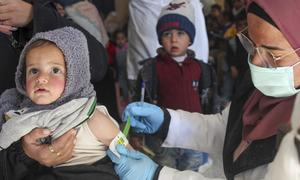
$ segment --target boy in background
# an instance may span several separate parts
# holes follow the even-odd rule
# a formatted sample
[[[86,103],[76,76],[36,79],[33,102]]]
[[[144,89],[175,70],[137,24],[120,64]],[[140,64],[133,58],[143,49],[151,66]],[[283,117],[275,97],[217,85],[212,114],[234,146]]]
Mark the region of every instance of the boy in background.
[[[205,108],[201,106],[201,101],[207,99],[207,94],[201,99],[203,90],[207,90],[212,87],[211,74],[211,68],[206,64],[199,60],[195,59],[195,55],[193,51],[189,50],[188,47],[193,44],[196,30],[194,24],[194,10],[189,0],[174,0],[167,6],[163,8],[156,27],[159,43],[163,46],[157,50],[158,56],[143,61],[143,66],[139,74],[134,100],[138,101],[143,97],[143,93],[141,89],[145,88],[145,101],[156,104],[166,108],[181,109],[192,112],[203,112]],[[154,160],[161,164],[182,170],[187,169],[197,171],[200,166],[208,162],[208,154],[191,150],[176,148],[166,148],[160,147],[162,141],[159,137],[147,135],[145,138],[146,145],[154,151],[155,155]]]
[[[115,34],[116,50],[116,57],[117,75],[117,79],[119,83],[120,88],[122,93],[122,99],[125,106],[128,102],[128,91],[127,74],[126,57],[127,59],[128,44],[127,37],[125,31],[121,30],[117,30],[114,34]]]

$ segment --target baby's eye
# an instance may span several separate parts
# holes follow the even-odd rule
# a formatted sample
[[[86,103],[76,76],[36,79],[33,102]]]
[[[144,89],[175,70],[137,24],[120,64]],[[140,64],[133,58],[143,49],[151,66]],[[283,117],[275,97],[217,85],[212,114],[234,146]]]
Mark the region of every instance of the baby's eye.
[[[29,69],[28,73],[31,75],[34,75],[38,73],[38,69],[34,68],[30,68],[32,69]]]
[[[54,67],[53,69],[52,67],[52,73],[55,74],[61,74],[62,72],[58,67]]]

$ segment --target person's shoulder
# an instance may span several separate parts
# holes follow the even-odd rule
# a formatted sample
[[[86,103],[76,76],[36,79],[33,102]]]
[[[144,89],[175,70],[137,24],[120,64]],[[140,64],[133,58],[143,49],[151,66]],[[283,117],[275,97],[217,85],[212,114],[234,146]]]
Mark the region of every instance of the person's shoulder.
[[[191,57],[191,59],[194,63],[195,62],[201,66],[199,67],[206,66],[210,66],[202,60],[200,59],[194,58],[196,57]]]
[[[139,65],[144,66],[142,67],[147,66],[154,64],[156,62],[157,58],[155,57],[152,57],[145,59],[139,62]]]

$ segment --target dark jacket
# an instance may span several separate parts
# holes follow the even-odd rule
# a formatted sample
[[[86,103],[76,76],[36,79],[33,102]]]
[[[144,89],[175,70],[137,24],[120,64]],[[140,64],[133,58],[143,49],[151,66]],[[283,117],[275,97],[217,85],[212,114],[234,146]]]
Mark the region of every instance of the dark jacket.
[[[221,111],[221,107],[219,101],[220,101],[216,91],[217,91],[217,85],[215,73],[212,67],[200,60],[194,59],[194,53],[189,49],[188,54],[192,59],[198,63],[201,69],[201,73],[199,81],[199,95],[203,113],[208,114],[216,113]],[[157,57],[147,59],[141,62],[142,68],[139,73],[136,86],[135,88],[133,100],[138,102],[140,99],[142,82],[146,83],[145,84],[145,101],[150,103],[157,104],[158,96],[158,91],[157,87],[158,85],[157,74],[156,70]]]
[[[84,165],[68,166],[53,168],[44,166],[26,156],[21,145],[20,140],[12,145],[7,149],[1,151],[0,156],[0,179],[3,180],[84,180],[82,179],[91,180],[115,180],[119,179],[115,172],[113,168],[113,164],[110,159],[106,157],[98,161],[91,165]]]
[[[5,34],[1,33],[0,34],[0,55],[1,53],[0,62],[0,88],[0,94],[7,89],[15,87],[14,76],[18,62],[18,53],[16,49],[12,47],[11,43],[9,39]]]

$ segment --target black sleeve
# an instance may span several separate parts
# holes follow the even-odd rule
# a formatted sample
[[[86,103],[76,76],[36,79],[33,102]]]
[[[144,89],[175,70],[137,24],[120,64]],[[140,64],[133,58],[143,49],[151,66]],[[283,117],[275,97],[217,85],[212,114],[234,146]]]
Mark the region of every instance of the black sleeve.
[[[159,176],[159,174],[161,170],[163,167],[164,166],[159,165],[155,172],[153,179],[154,180],[158,180]]]
[[[38,163],[27,156],[24,152],[20,141],[17,141],[8,148],[4,150],[0,151],[0,171],[1,171],[0,175],[0,179],[3,180],[16,180],[27,179],[24,177],[28,177],[31,168],[32,170]]]
[[[141,69],[138,74],[137,80],[135,85],[133,89],[134,90],[133,93],[132,101],[140,101],[141,93],[141,84],[142,82]],[[145,97],[146,95],[147,91],[146,93],[145,91]]]
[[[163,140],[166,139],[166,138],[168,134],[171,118],[171,117],[167,109],[166,108],[162,108],[161,106],[161,108],[163,111],[164,115],[164,119],[163,123],[156,133],[154,135],[162,138]]]
[[[234,58],[235,54],[232,48],[227,41],[226,46],[226,54],[225,59],[228,65],[230,66],[234,66],[234,60],[235,62]]]
[[[16,67],[18,63],[18,52],[12,46],[8,36],[2,33],[0,33],[0,51],[2,61],[1,59],[0,63],[0,80],[1,84],[0,89],[0,94],[1,94],[7,89],[15,87],[14,75],[16,70]]]
[[[44,166],[33,160],[28,157],[24,152],[20,142],[16,142],[7,149],[0,151],[0,179],[3,180],[83,180],[81,179],[95,180],[102,179],[117,180],[118,178],[113,168],[113,164],[110,159],[106,157],[90,165],[86,165],[66,166],[54,168]]]
[[[102,44],[96,40],[93,36],[81,27],[73,22],[65,18],[60,16],[57,12],[51,1],[45,0],[35,0],[33,6],[33,34],[38,32],[42,32],[60,28],[67,26],[71,26],[80,30],[84,33],[87,39],[89,51],[90,59],[91,81],[94,82],[99,82],[103,78],[106,73],[108,66],[108,59],[106,51]]]
[[[212,85],[212,70],[213,70],[211,66],[209,64],[205,63],[201,60],[197,60],[198,64],[199,63],[201,70],[201,77],[200,84],[199,88],[202,89],[210,88]]]

